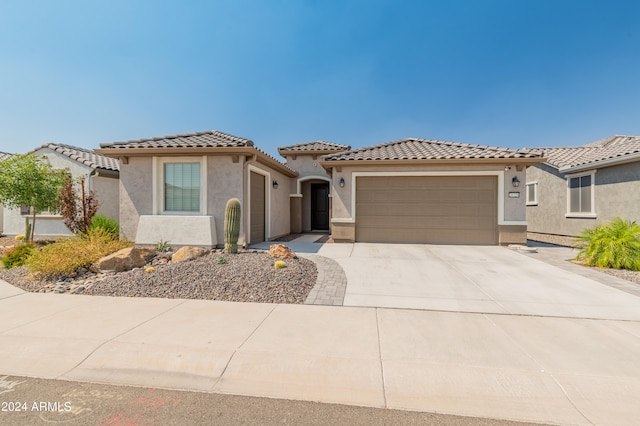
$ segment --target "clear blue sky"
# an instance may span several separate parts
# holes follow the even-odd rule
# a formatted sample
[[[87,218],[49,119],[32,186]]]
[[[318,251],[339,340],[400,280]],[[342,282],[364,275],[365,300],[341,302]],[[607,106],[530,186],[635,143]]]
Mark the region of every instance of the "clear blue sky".
[[[100,143],[207,130],[218,130],[254,140],[257,146],[276,156],[278,146],[323,139],[358,147],[409,137],[415,137],[508,147],[581,145],[615,134],[640,135],[640,1],[557,0],[381,1],[320,0],[136,1],[1,0],[0,9],[0,151],[25,152],[50,141],[96,149]]]

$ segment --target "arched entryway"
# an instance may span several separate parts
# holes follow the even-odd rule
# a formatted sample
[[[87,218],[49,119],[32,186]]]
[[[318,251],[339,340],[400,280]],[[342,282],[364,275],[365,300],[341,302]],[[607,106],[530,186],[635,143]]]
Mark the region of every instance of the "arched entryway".
[[[331,179],[320,176],[309,176],[298,179],[297,184],[297,194],[291,194],[291,233],[321,231],[329,232],[331,206],[330,197]]]

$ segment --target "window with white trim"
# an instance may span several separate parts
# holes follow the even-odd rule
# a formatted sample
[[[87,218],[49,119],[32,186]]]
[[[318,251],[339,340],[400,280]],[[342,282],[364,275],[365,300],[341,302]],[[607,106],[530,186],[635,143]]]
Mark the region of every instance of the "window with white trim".
[[[537,205],[538,203],[538,182],[528,182],[526,185],[526,205]]]
[[[567,215],[595,215],[594,210],[594,177],[595,172],[567,178],[567,191],[568,201],[567,206],[568,210]]]
[[[184,163],[163,163],[164,189],[164,211],[189,212],[200,212],[200,185],[201,175],[199,162],[189,163]]]
[[[153,199],[153,214],[162,214],[193,215],[205,214],[207,198],[206,190],[207,184],[205,175],[207,168],[206,156],[196,156],[190,157],[185,156],[181,157],[153,157],[153,180],[154,184]]]

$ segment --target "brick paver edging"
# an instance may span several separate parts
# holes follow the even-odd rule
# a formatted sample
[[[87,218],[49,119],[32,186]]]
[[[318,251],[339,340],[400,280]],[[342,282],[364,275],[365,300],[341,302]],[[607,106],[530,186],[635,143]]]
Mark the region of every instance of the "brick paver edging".
[[[347,281],[346,276],[342,268],[337,262],[332,259],[318,255],[297,253],[298,256],[306,258],[314,262],[317,268],[317,277],[316,284],[311,291],[306,299],[305,304],[314,305],[326,305],[341,306],[343,305]]]

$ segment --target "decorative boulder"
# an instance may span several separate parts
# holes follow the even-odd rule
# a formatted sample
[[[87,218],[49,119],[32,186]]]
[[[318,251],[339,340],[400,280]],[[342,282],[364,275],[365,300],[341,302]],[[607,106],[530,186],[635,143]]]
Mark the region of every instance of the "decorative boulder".
[[[174,263],[177,263],[195,259],[208,253],[209,253],[209,250],[199,247],[189,246],[185,246],[177,250],[172,256],[170,260]]]
[[[284,245],[280,244],[271,244],[269,251],[270,256],[280,259],[297,259],[296,254],[288,247]]]
[[[156,250],[149,248],[132,247],[123,249],[100,259],[92,265],[92,269],[101,272],[109,272],[113,271],[118,272],[124,271],[143,266],[156,255]]]

